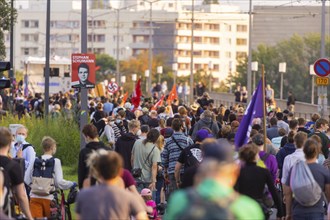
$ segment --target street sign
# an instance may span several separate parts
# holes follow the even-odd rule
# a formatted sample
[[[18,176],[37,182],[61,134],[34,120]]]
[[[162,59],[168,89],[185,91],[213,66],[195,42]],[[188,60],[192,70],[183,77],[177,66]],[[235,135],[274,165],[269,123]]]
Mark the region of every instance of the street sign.
[[[327,77],[316,77],[316,85],[321,86],[325,86],[329,85],[329,78]]]
[[[330,61],[326,59],[318,59],[314,64],[314,70],[317,76],[324,77],[328,76],[330,73]]]
[[[117,84],[118,83],[112,82],[111,81],[108,85],[108,89],[109,93],[116,93],[118,91],[119,87]]]

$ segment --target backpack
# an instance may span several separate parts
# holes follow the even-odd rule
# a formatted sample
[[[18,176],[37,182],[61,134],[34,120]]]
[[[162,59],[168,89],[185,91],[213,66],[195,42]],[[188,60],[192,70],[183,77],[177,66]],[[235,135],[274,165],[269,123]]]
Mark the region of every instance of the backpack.
[[[190,148],[186,155],[187,160],[186,158],[185,168],[191,167],[197,165],[199,165],[202,161],[202,160],[200,161],[194,156],[192,151],[194,151],[194,154],[196,154],[196,156],[202,159],[202,152],[201,150],[196,148],[192,148],[191,150]],[[201,155],[198,155],[199,154]]]
[[[0,172],[3,172],[4,180],[4,192],[3,190],[4,198],[4,204],[2,209],[5,214],[9,216],[7,217],[11,217],[15,216],[15,202],[11,188],[11,183],[9,174],[7,170],[9,170],[13,168],[15,162],[11,160],[7,165],[3,167],[1,165],[0,170]]]
[[[212,220],[219,219],[236,219],[230,211],[230,207],[233,202],[238,198],[238,194],[235,192],[231,193],[228,197],[221,198],[217,198],[214,200],[203,198],[195,189],[191,188],[186,191],[186,194],[188,203],[186,207],[175,219],[187,220],[191,220],[208,219]]]
[[[322,195],[322,190],[318,183],[316,182],[312,173],[306,162],[302,161],[298,161],[291,169],[290,184],[294,197],[294,198],[300,205],[309,207],[314,205],[321,199]]]
[[[40,157],[35,158],[34,166],[32,176],[31,192],[39,196],[46,196],[50,195],[54,190],[55,192],[54,172],[55,160],[53,156],[49,159],[45,160]]]

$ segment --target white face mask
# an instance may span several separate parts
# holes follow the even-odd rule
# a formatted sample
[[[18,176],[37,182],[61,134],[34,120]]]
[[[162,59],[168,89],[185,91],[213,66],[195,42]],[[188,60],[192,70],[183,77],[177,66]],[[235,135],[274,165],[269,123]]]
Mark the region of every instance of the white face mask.
[[[138,130],[136,134],[138,136],[140,136],[142,134],[141,130]]]
[[[23,135],[17,135],[16,137],[16,141],[19,143],[23,143],[25,140],[25,136]]]

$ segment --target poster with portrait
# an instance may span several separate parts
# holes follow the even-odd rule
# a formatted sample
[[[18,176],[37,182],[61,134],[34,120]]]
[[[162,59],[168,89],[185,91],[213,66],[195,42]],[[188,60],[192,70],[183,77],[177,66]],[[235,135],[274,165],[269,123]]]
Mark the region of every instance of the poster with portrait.
[[[95,86],[95,55],[93,54],[72,54],[71,59],[72,60],[71,65],[72,70],[71,79],[71,87],[74,88],[94,88]]]

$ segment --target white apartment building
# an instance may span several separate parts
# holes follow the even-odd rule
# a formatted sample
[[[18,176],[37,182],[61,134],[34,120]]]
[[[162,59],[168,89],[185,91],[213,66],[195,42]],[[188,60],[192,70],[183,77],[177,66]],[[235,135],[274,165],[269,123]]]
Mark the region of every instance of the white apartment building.
[[[202,70],[210,72],[217,81],[225,79],[230,72],[236,72],[236,60],[248,54],[248,15],[240,13],[238,7],[221,5],[205,5],[195,7],[194,44],[194,71]],[[141,52],[149,49],[150,4],[137,0],[137,9],[102,9],[88,10],[88,52],[105,53],[116,58],[118,49],[119,60],[124,60]],[[170,67],[174,62],[178,64],[177,76],[190,75],[191,35],[191,10],[187,7],[180,6],[180,10],[176,10],[180,1],[166,1],[167,5],[156,7],[152,12],[152,49],[154,54],[165,53]],[[24,69],[24,61],[27,56],[45,57],[45,46],[46,14],[44,9],[26,9],[18,11],[18,16],[15,28],[14,50],[15,70]],[[73,10],[61,11],[55,10],[51,12],[50,33],[50,46],[51,56],[57,56],[70,57],[71,53],[76,53],[80,51],[81,43],[80,31],[81,25],[80,19],[81,15],[79,10]],[[9,33],[5,37],[6,51],[9,59]],[[119,27],[119,38],[116,33]],[[117,48],[117,38],[119,42],[119,48]],[[119,12],[119,21],[117,16]]]

